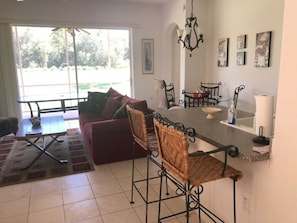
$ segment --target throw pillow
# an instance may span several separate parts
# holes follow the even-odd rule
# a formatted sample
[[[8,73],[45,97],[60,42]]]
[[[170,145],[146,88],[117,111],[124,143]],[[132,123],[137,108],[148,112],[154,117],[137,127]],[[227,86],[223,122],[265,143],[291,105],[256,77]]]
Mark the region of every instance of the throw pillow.
[[[113,119],[121,119],[126,118],[128,117],[126,108],[126,104],[125,104],[121,106],[114,114],[112,118]]]
[[[112,118],[114,114],[119,108],[121,104],[119,100],[115,99],[110,97],[107,101],[101,115],[102,115],[102,116],[105,120],[112,119]]]
[[[123,95],[118,92],[112,88],[109,88],[108,92],[107,92],[111,98],[114,98],[120,100],[122,99]]]
[[[100,113],[102,112],[104,108],[106,103],[109,96],[109,94],[108,93],[96,92],[88,92],[88,111],[94,113]]]
[[[147,111],[147,103],[144,99],[144,101],[128,101],[117,110],[114,114],[112,118],[113,119],[120,119],[127,118],[128,116],[126,108],[126,106],[128,103],[131,104],[132,107],[145,113],[146,115]]]
[[[142,100],[144,101],[132,102],[132,106],[136,109],[137,109],[145,113],[146,115],[147,113],[148,108],[146,100]]]

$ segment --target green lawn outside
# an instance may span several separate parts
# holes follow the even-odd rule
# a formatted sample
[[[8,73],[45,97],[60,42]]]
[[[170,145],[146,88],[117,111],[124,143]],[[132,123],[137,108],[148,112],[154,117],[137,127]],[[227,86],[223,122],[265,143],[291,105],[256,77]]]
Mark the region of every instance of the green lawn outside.
[[[22,72],[18,72],[18,76],[20,95],[23,96],[27,96],[50,97],[48,96],[56,97],[57,95],[70,94],[68,93],[76,94],[76,80],[74,67],[70,68],[69,73],[67,67],[62,70],[56,69],[57,70],[31,69],[23,69]],[[129,67],[125,69],[118,69],[86,70],[82,69],[78,71],[79,95],[87,95],[87,91],[95,91],[106,92],[111,87],[117,90],[124,95],[131,95],[130,84],[130,72]],[[55,106],[59,106],[59,102],[52,102],[50,103],[42,103],[42,108],[46,108]],[[22,111],[27,112],[29,107],[22,103]],[[71,101],[71,105],[75,105],[78,101]]]

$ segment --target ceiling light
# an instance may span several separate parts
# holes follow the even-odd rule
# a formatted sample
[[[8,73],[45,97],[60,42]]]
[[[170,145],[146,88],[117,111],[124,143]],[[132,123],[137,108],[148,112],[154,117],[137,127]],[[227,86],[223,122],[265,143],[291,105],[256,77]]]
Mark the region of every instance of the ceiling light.
[[[178,38],[179,38],[177,43],[182,42],[184,47],[189,50],[190,50],[190,58],[192,55],[192,51],[197,48],[199,48],[199,43],[204,41],[203,39],[203,35],[200,31],[198,27],[197,18],[193,16],[193,0],[191,0],[191,16],[186,18],[185,30],[186,34],[184,38],[185,39],[182,39],[183,35],[183,29],[178,29],[177,32]]]

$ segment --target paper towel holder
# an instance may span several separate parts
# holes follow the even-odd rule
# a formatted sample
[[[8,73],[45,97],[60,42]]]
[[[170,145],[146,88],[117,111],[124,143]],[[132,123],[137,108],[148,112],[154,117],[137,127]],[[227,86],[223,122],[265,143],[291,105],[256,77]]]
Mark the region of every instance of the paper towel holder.
[[[254,138],[253,137],[253,142],[258,144],[265,145],[269,145],[270,141],[269,143],[269,138],[267,138],[264,136],[263,135],[263,126],[259,126],[259,136]]]

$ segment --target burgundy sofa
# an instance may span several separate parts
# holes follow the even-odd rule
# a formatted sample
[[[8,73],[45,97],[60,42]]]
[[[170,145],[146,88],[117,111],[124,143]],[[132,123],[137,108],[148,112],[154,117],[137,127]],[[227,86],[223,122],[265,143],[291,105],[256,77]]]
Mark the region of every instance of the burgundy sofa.
[[[107,93],[93,92],[89,92],[87,101],[81,102],[79,104],[79,121],[81,130],[85,144],[95,164],[100,164],[113,162],[132,159],[133,155],[133,139],[130,128],[128,117],[127,118],[126,104],[129,103],[137,109],[141,110],[147,114],[152,114],[154,110],[148,108],[146,100],[140,100],[128,97],[123,95],[111,88],[110,88]],[[138,146],[134,156],[138,158],[146,156],[146,152]],[[148,125],[154,126],[151,117],[148,121]]]

